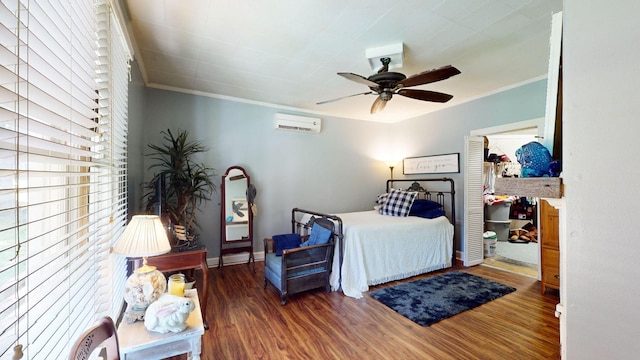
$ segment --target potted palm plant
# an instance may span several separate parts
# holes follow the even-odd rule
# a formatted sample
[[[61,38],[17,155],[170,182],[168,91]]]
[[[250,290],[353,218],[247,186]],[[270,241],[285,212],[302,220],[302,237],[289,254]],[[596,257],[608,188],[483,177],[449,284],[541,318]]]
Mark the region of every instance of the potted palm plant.
[[[153,159],[154,163],[148,168],[155,171],[152,179],[145,183],[146,212],[157,212],[158,205],[162,210],[163,219],[171,224],[184,226],[187,231],[192,230],[193,226],[198,226],[196,215],[199,205],[204,201],[210,200],[216,189],[212,179],[215,169],[204,164],[195,162],[193,158],[196,154],[210,150],[199,141],[189,141],[188,137],[189,133],[185,130],[181,130],[175,135],[169,130],[161,132],[163,141],[160,145],[148,144],[152,152],[146,155]]]

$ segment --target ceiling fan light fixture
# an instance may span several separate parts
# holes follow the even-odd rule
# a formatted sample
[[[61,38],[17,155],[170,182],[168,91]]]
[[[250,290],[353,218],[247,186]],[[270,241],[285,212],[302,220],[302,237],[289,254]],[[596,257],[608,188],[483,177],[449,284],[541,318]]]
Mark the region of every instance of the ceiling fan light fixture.
[[[370,112],[370,114],[374,114],[379,112],[383,110],[386,106],[387,103],[389,99],[386,99],[381,96],[378,96],[372,105]]]
[[[387,89],[379,94],[381,100],[385,101],[389,101],[392,97],[393,93]]]
[[[383,109],[394,94],[423,101],[438,102],[443,103],[449,101],[453,96],[449,94],[426,90],[414,89],[406,89],[410,87],[428,84],[444,80],[461,73],[458,69],[450,65],[443,66],[439,68],[428,70],[412,75],[408,77],[401,73],[389,71],[390,60],[387,55],[380,59],[382,66],[376,73],[368,77],[352,73],[342,72],[336,73],[349,81],[353,81],[368,87],[370,91],[352,95],[345,96],[331,100],[319,102],[316,104],[322,104],[359,95],[377,94],[378,95],[371,108],[371,114],[377,113]]]
[[[382,58],[390,58],[391,61],[389,65],[389,69],[394,69],[403,67],[404,51],[404,47],[403,43],[394,44],[373,48],[365,49],[365,54],[367,58],[372,71],[376,71],[382,66],[380,60]]]

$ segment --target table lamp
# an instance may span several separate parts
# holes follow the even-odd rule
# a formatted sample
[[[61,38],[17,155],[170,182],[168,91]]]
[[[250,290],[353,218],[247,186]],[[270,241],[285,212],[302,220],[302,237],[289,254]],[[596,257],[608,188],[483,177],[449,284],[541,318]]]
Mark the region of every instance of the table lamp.
[[[113,253],[129,257],[143,257],[143,265],[132,273],[127,280],[125,286],[124,299],[129,305],[125,314],[126,318],[129,323],[139,320],[143,320],[146,308],[163,294],[166,288],[166,277],[153,266],[147,265],[147,257],[165,254],[172,250],[164,227],[158,215],[135,215],[125,229],[122,235],[112,249]]]

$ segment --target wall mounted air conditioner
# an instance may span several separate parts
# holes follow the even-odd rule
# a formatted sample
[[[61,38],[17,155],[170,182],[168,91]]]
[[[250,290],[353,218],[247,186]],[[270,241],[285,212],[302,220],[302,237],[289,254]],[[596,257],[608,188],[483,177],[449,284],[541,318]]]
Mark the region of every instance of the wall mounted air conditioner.
[[[321,129],[321,118],[315,118],[292,115],[288,114],[276,113],[274,116],[274,125],[275,129],[293,131],[309,133],[320,133]]]

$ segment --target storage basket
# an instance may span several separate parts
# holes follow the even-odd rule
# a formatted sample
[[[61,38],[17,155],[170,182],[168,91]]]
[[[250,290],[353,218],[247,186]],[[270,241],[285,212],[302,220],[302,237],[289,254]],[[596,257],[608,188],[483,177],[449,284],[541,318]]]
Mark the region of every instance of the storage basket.
[[[506,200],[500,203],[495,203],[491,205],[486,204],[485,209],[485,220],[504,221],[509,220],[509,215],[512,202],[511,200]]]
[[[503,221],[489,220],[485,220],[485,226],[487,231],[492,231],[496,233],[498,241],[508,241],[511,221],[509,220]]]

